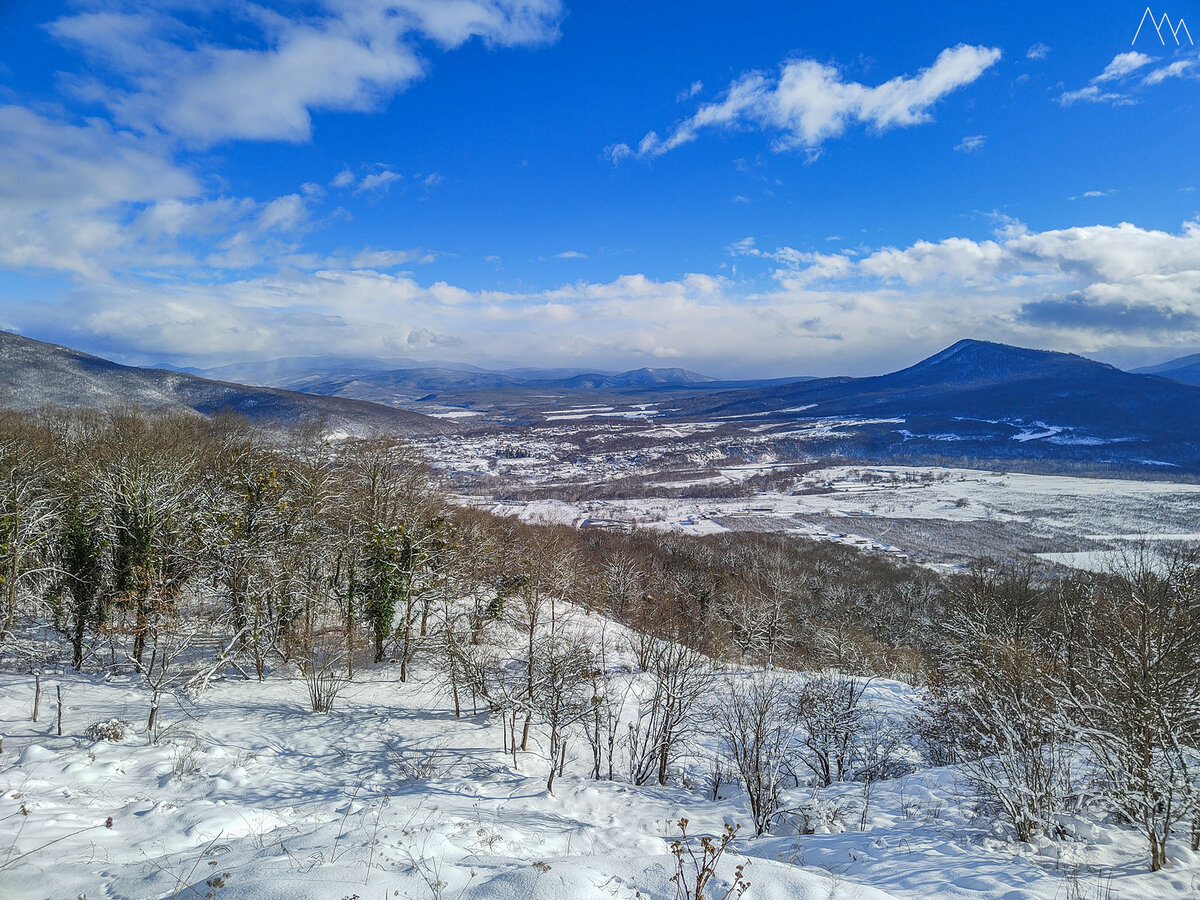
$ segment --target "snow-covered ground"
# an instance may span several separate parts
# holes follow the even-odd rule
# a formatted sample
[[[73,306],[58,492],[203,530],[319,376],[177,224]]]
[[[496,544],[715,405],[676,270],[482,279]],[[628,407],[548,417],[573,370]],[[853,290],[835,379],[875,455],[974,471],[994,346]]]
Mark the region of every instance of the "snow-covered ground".
[[[566,774],[548,795],[541,750],[512,759],[501,751],[501,725],[484,713],[454,718],[447,696],[431,681],[400,684],[393,668],[371,668],[346,687],[333,715],[310,713],[303,681],[279,673],[265,681],[224,680],[163,710],[168,729],[151,745],[138,724],[123,741],[88,740],[85,728],[114,717],[144,723],[149,696],[136,679],[44,674],[40,721],[29,720],[35,684],[29,675],[0,674],[0,798],[0,896],[14,898],[166,900],[197,897],[336,900],[400,898],[674,899],[670,845],[684,816],[691,834],[716,834],[727,821],[744,826],[718,874],[721,891],[743,863],[751,900],[853,900],[984,898],[1016,900],[1083,898],[1133,900],[1200,896],[1200,857],[1175,843],[1169,868],[1151,875],[1138,838],[1126,829],[1081,818],[1067,819],[1068,838],[1019,845],[974,815],[953,769],[926,770],[875,785],[865,817],[861,784],[791,790],[787,800],[820,824],[814,834],[797,834],[794,815],[771,836],[753,839],[746,803],[736,787],[711,800],[705,759],[714,739],[703,733],[677,787],[642,787],[587,778],[587,747],[578,738]],[[899,717],[911,707],[914,692],[898,682],[874,681],[867,696],[876,709]],[[56,736],[54,688],[63,686],[63,737]]]
[[[937,467],[885,466],[834,466],[796,476],[785,490],[758,491],[750,498],[678,499],[666,497],[580,501],[544,500],[498,503],[479,495],[461,500],[524,521],[585,526],[596,519],[628,526],[702,534],[750,528],[788,532],[816,540],[838,542],[878,552],[911,555],[933,562],[945,562],[914,536],[923,529],[953,525],[992,529],[1020,540],[1025,549],[1049,561],[1084,568],[1104,567],[1122,550],[1142,541],[1200,543],[1194,523],[1200,520],[1200,485],[1194,484],[1008,473]],[[766,462],[714,467],[711,475],[677,482],[663,481],[662,486],[729,485],[773,470],[787,471],[788,463]],[[955,558],[971,555],[966,533],[953,552]]]

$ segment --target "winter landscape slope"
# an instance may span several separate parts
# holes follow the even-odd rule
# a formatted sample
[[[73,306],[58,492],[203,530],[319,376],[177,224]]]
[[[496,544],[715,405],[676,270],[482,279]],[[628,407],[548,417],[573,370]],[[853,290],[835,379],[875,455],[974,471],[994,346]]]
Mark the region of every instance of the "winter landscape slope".
[[[1200,855],[1173,841],[1171,868],[1146,872],[1143,849],[1128,827],[1083,816],[1064,816],[1064,837],[1019,844],[976,815],[956,767],[925,769],[875,783],[867,796],[861,783],[840,783],[820,792],[803,786],[787,792],[791,827],[754,839],[744,793],[731,783],[710,794],[711,758],[718,739],[708,731],[675,770],[677,783],[659,787],[589,778],[586,745],[577,743],[552,794],[546,791],[546,748],[538,729],[516,761],[504,751],[499,715],[453,715],[447,694],[431,679],[401,684],[390,666],[369,671],[347,686],[334,714],[309,713],[303,680],[277,672],[266,683],[223,678],[163,709],[165,729],[153,744],[136,724],[118,741],[83,734],[94,723],[143,717],[148,695],[139,678],[43,674],[43,686],[62,685],[65,708],[61,738],[47,704],[39,723],[28,720],[35,688],[30,675],[0,673],[0,728],[6,734],[0,768],[5,838],[0,843],[0,896],[15,898],[107,897],[116,900],[337,900],[378,898],[507,900],[675,900],[673,842],[682,816],[693,835],[719,835],[725,822],[742,825],[739,837],[721,862],[705,896],[720,898],[741,865],[750,900],[1061,900],[1068,898],[1147,900],[1197,897]],[[900,682],[872,679],[863,703],[897,724],[912,716],[917,692]],[[612,675],[636,694],[647,686],[631,655],[611,659]],[[584,626],[597,638],[619,632],[617,624],[589,616]],[[762,672],[731,671],[731,684]],[[797,688],[808,677],[790,674]]]
[[[258,388],[204,379],[186,373],[130,367],[64,347],[41,342],[7,332],[0,332],[0,407],[30,412],[47,405],[78,409],[101,409],[130,403],[155,412],[192,412],[207,416],[224,412],[238,413],[263,424],[295,425],[305,420],[318,420],[331,430],[362,432],[375,430],[407,434],[427,434],[446,429],[439,421],[423,415],[351,399],[324,397],[271,388]]]

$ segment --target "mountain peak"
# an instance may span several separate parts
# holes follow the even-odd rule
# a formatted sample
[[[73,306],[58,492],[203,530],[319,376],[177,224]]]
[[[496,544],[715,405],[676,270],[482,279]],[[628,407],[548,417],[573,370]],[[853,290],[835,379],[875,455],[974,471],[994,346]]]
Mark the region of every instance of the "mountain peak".
[[[964,339],[908,368],[893,374],[900,377],[928,379],[932,376],[941,381],[970,382],[987,382],[1042,373],[1053,369],[1087,367],[1093,366],[1108,369],[1113,367],[1073,354],[1017,347],[1000,343],[970,339]]]

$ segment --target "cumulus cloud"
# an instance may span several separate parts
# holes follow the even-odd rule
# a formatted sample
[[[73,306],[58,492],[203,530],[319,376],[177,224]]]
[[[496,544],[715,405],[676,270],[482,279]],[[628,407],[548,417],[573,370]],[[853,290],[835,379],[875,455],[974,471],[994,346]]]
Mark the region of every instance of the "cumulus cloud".
[[[208,230],[216,219],[245,212],[232,203],[204,204],[196,202],[203,188],[193,173],[170,162],[155,144],[118,131],[96,118],[79,125],[64,123],[18,106],[0,106],[0,194],[5,198],[0,207],[0,265],[10,269],[30,268],[66,271],[90,278],[107,278],[107,268],[101,260],[129,252],[134,245],[157,244],[160,237],[169,240],[190,229]],[[143,261],[152,266],[157,260],[149,254]]]
[[[962,44],[942,51],[932,65],[913,76],[898,76],[874,87],[844,79],[841,70],[809,58],[784,62],[777,77],[754,71],[735,80],[718,101],[702,105],[698,111],[662,137],[655,131],[648,132],[637,145],[636,156],[656,157],[693,141],[706,129],[758,128],[773,135],[776,150],[804,149],[814,153],[826,140],[842,135],[850,125],[861,124],[876,132],[917,125],[932,120],[932,108],[947,95],[973,82],[1002,57],[1000,49]],[[605,153],[615,162],[635,153],[627,144],[614,144]]]
[[[187,22],[196,16],[231,14],[228,7],[183,0],[160,9],[133,7],[133,11],[87,11],[58,19],[49,28],[56,37],[82,47],[94,64],[118,75],[126,86],[119,90],[81,80],[77,91],[107,105],[116,120],[143,133],[162,132],[203,146],[231,139],[305,141],[312,135],[312,112],[324,110],[372,111],[428,72],[420,47],[425,41],[449,51],[476,37],[492,45],[513,46],[540,43],[556,38],[561,9],[559,0],[371,0],[350,4],[329,0],[313,4],[308,15],[287,17],[261,6],[248,6],[239,14],[236,43],[196,42]]]
[[[987,238],[954,236],[893,247],[827,253],[784,247],[765,249],[749,236],[727,248],[738,260],[766,267],[760,275],[741,280],[700,272],[662,281],[637,272],[602,282],[577,281],[546,290],[488,291],[378,270],[381,263],[418,258],[424,251],[372,251],[313,270],[288,269],[225,281],[91,283],[60,304],[27,304],[19,312],[21,328],[58,329],[57,340],[97,334],[113,352],[204,363],[218,357],[340,352],[396,356],[419,346],[481,364],[511,360],[634,367],[661,358],[718,374],[857,374],[900,366],[966,336],[1089,352],[1139,341],[1175,347],[1200,343],[1200,222],[1186,222],[1175,232],[1146,229],[1127,223],[1035,231],[1009,219]]]

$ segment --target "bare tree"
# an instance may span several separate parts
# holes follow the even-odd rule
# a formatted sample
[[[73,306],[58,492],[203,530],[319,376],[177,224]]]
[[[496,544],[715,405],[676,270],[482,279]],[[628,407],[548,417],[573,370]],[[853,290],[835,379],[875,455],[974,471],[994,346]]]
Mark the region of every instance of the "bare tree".
[[[738,774],[746,793],[757,837],[768,831],[781,806],[782,779],[789,771],[797,725],[787,685],[780,677],[769,672],[730,676],[725,679],[723,690],[713,696],[708,713],[723,750]]]
[[[143,666],[145,649],[154,617],[161,615],[194,571],[194,557],[189,543],[193,537],[198,487],[194,477],[199,460],[189,426],[169,419],[152,423],[129,411],[114,412],[99,460],[98,486],[108,517],[109,544],[112,549],[115,599],[118,608],[131,608],[134,616],[132,659],[139,671]]]
[[[1054,631],[1055,619],[1047,591],[1035,583],[1030,569],[1014,569],[981,564],[955,589],[941,634],[944,640],[941,668],[950,685],[941,714],[953,717],[956,743],[966,751],[965,773],[983,806],[1012,827],[1018,839],[1026,842],[1060,829],[1057,820],[1073,790],[1071,764],[1074,752],[1055,686],[1061,675]]]
[[[38,595],[36,588],[52,576],[55,570],[48,558],[57,513],[55,492],[51,488],[51,463],[29,445],[13,440],[0,445],[0,589],[3,607],[0,611],[0,649],[11,640],[23,592],[29,597]]]
[[[547,633],[534,647],[534,679],[531,702],[535,722],[545,727],[547,732],[549,772],[546,791],[552,794],[555,777],[565,770],[568,738],[571,728],[586,719],[592,707],[591,681],[595,671],[596,664],[588,642],[579,636],[565,634],[557,629]]]
[[[696,731],[702,709],[702,700],[711,689],[713,681],[712,663],[707,657],[678,640],[660,639],[649,649],[648,670],[650,684],[637,695],[636,719],[630,723],[626,740],[629,754],[630,778],[635,784],[642,785],[654,780],[664,785],[668,782],[670,765]]]
[[[590,709],[582,724],[592,753],[592,777],[597,780],[604,778],[613,780],[615,772],[615,753],[620,733],[622,717],[633,683],[627,672],[617,672],[610,663],[614,643],[604,623],[594,648],[595,664],[591,678],[591,696]]]
[[[815,775],[823,787],[852,776],[856,743],[863,726],[864,709],[860,701],[871,679],[858,679],[832,670],[809,678],[797,694],[792,697],[792,710],[799,727],[800,740],[805,750],[800,756],[800,762]]]
[[[1200,801],[1197,788],[1197,745],[1200,740],[1200,583],[1193,561],[1180,555],[1160,556],[1143,548],[1128,555],[1092,596],[1093,607],[1089,619],[1093,627],[1078,676],[1067,697],[1068,710],[1082,740],[1103,776],[1103,797],[1116,811],[1141,830],[1149,844],[1151,869],[1156,871],[1167,863],[1167,846],[1173,827],[1194,817]]]

